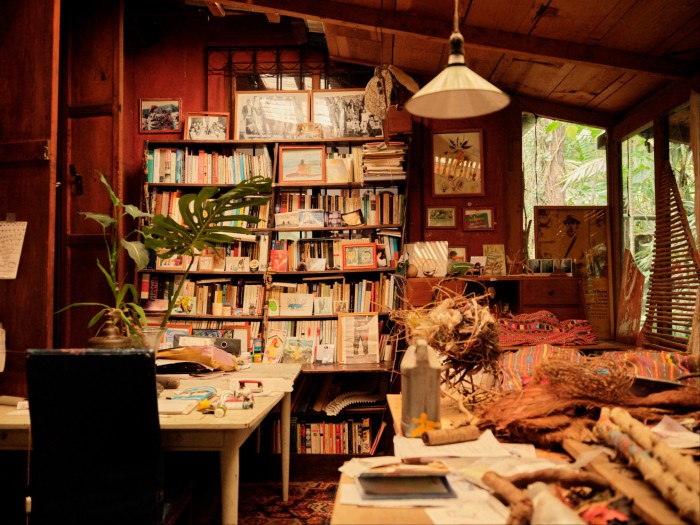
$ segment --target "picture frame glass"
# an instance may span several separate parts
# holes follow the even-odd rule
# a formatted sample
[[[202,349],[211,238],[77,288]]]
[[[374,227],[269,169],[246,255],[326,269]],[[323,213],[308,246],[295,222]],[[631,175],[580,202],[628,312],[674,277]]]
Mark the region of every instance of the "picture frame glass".
[[[274,140],[291,140],[297,138],[298,124],[309,122],[309,91],[238,91],[235,97],[234,139],[243,141]]]
[[[610,231],[607,206],[535,206],[534,215],[536,223],[535,236],[536,257],[541,260],[546,259],[571,259],[571,271],[582,279],[585,314],[593,330],[602,340],[613,337],[612,285]]]
[[[156,98],[142,98],[139,102],[140,125],[139,129],[141,133],[175,133],[181,131],[181,99],[177,98],[172,99]]]
[[[373,243],[369,244],[349,244],[343,245],[343,269],[351,269],[374,268],[376,267],[376,245]]]
[[[382,119],[365,110],[364,102],[365,90],[361,89],[340,89],[338,90],[312,90],[312,123],[320,124],[323,132],[323,138],[383,137]]]
[[[448,197],[468,195],[484,195],[484,178],[482,156],[482,131],[465,131],[461,132],[434,134],[432,138],[433,163],[432,184],[432,193],[434,197]]]
[[[279,149],[279,168],[278,179],[279,183],[292,184],[322,183],[325,179],[325,146],[281,146]]]
[[[338,323],[339,329],[338,340],[339,344],[338,357],[340,362],[349,364],[374,363],[379,363],[379,341],[378,314],[338,314]]]
[[[187,117],[185,136],[185,140],[198,140],[202,141],[215,140],[226,140],[228,137],[228,121],[229,117],[227,113],[219,112],[201,112],[197,113],[189,113]]]

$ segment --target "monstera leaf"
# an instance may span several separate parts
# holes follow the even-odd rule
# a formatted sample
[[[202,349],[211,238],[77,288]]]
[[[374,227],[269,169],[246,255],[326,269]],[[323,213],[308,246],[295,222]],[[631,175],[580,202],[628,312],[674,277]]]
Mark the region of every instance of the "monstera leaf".
[[[193,264],[195,255],[209,246],[213,247],[218,243],[229,243],[251,234],[249,229],[231,225],[235,221],[259,222],[260,218],[240,212],[245,208],[264,205],[269,202],[269,196],[262,196],[271,192],[271,178],[254,177],[239,184],[227,192],[219,194],[219,188],[205,187],[197,194],[185,194],[179,199],[178,203],[182,224],[169,217],[160,214],[153,216],[151,224],[143,227],[144,245],[156,251],[158,257],[167,258],[177,255],[190,255],[190,261],[177,288],[168,302],[168,309],[160,326],[165,327]]]

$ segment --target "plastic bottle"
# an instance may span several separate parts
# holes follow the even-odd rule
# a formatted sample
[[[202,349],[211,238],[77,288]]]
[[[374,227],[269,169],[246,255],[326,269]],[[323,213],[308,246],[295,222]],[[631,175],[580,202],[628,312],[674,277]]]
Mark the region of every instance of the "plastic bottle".
[[[427,343],[426,339],[416,339],[415,343],[408,347],[402,360],[400,368],[401,372],[401,386],[402,408],[401,428],[404,436],[409,437],[420,438],[423,432],[440,428],[440,364],[436,353]]]

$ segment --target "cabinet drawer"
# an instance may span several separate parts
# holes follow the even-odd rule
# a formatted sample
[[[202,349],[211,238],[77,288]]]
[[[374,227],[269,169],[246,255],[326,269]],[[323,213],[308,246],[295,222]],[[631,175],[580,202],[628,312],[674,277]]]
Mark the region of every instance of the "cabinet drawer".
[[[582,317],[582,313],[578,305],[564,306],[527,305],[522,308],[522,314],[533,313],[543,310],[546,310],[552,313],[559,321],[563,321],[571,319],[580,319],[586,317]]]
[[[523,309],[527,305],[578,305],[580,299],[579,280],[574,278],[567,279],[559,278],[548,278],[545,277],[534,280],[527,280],[522,282],[522,293],[521,302]]]

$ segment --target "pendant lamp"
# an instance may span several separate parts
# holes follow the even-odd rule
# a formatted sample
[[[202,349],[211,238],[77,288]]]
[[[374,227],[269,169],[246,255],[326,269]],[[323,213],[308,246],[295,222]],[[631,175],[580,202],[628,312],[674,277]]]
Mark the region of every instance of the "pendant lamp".
[[[438,119],[451,119],[475,117],[497,111],[507,106],[510,101],[510,97],[498,88],[468,68],[465,63],[464,50],[464,39],[459,31],[458,16],[458,10],[459,0],[455,0],[454,29],[450,37],[450,54],[446,68],[406,102],[405,107],[410,113],[417,116]]]

